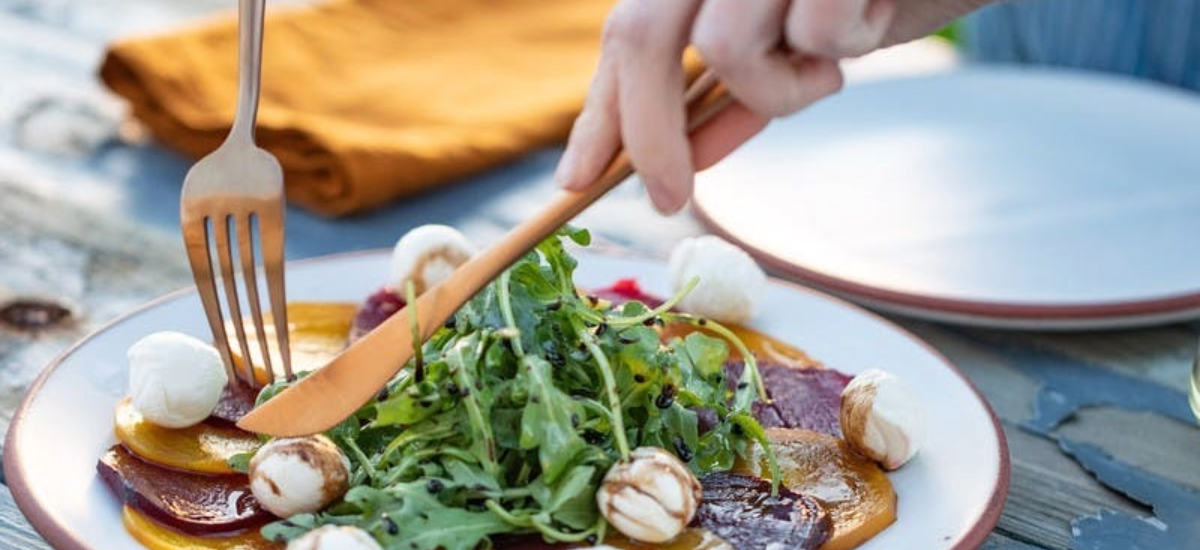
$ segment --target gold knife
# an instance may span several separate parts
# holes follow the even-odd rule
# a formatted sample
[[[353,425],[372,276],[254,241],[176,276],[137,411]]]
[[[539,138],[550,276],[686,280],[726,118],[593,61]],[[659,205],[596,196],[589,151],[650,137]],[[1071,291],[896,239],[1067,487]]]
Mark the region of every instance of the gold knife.
[[[498,242],[459,267],[445,281],[422,294],[415,303],[396,313],[323,367],[313,372],[249,413],[237,423],[240,428],[256,433],[282,437],[320,433],[335,426],[373,399],[413,356],[415,347],[427,339],[473,296],[535,246],[633,173],[628,157],[622,152],[616,156],[596,183],[581,191],[564,191],[541,212],[515,227]],[[695,130],[731,104],[733,100],[711,72],[705,71],[689,88],[687,92],[689,131]],[[414,342],[408,309],[415,307],[420,342]]]

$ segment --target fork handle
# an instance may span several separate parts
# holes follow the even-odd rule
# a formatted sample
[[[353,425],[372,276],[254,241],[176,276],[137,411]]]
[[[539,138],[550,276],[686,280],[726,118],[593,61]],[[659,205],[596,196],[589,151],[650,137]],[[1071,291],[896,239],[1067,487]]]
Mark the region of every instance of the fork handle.
[[[237,108],[228,140],[238,139],[253,143],[254,139],[254,128],[258,107],[261,72],[262,49],[265,0],[239,0],[239,9],[238,26],[239,31],[238,86]]]

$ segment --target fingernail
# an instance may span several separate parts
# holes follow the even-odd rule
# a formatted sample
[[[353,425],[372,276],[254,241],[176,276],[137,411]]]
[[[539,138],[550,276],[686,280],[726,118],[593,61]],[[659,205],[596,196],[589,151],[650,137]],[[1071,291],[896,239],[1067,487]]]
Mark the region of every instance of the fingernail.
[[[560,187],[567,189],[574,189],[577,185],[574,180],[577,169],[576,164],[578,155],[574,147],[568,146],[560,158],[554,174],[554,182]]]
[[[674,191],[670,186],[657,182],[643,180],[643,184],[646,189],[653,206],[658,213],[668,216],[677,213],[683,206],[686,202],[675,195]]]

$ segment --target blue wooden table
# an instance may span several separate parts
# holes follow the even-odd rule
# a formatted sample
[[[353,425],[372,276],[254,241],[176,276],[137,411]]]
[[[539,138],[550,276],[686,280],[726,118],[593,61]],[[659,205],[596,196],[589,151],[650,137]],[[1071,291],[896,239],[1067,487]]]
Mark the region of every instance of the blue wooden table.
[[[66,321],[33,333],[0,327],[0,428],[2,432],[25,387],[48,360],[88,331],[146,299],[190,283],[178,234],[178,187],[190,163],[123,124],[123,106],[102,90],[93,77],[104,43],[117,36],[151,30],[232,5],[231,1],[199,0],[184,1],[116,0],[100,2],[45,0],[0,0],[0,267],[0,303],[22,297],[51,297],[71,312]],[[1010,446],[1013,474],[1008,504],[985,549],[1200,548],[1200,435],[1183,394],[1200,322],[1118,332],[1050,334],[972,329],[897,318],[960,366],[981,390],[1002,420]],[[432,222],[456,225],[478,242],[489,242],[540,204],[554,191],[549,179],[559,152],[553,149],[368,215],[332,221],[293,208],[288,214],[288,258],[295,259],[351,250],[388,247],[411,226]],[[654,215],[637,184],[626,184],[580,219],[608,244],[661,256],[681,237],[701,233],[704,229],[688,214],[665,218]],[[22,518],[6,489],[0,486],[0,550],[33,550],[47,547]]]

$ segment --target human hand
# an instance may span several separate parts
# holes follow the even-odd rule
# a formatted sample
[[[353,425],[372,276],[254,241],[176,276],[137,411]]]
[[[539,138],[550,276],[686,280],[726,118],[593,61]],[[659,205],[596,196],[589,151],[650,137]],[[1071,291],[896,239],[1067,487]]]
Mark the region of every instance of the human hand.
[[[843,78],[837,61],[926,35],[990,0],[623,0],[612,10],[605,28],[600,61],[585,104],[576,122],[554,178],[564,188],[581,189],[595,180],[622,143],[657,209],[667,214],[681,209],[691,198],[694,172],[714,164],[764,128],[771,118],[793,113],[840,89]],[[737,100],[732,106],[688,137],[686,130],[682,53],[690,42]]]

